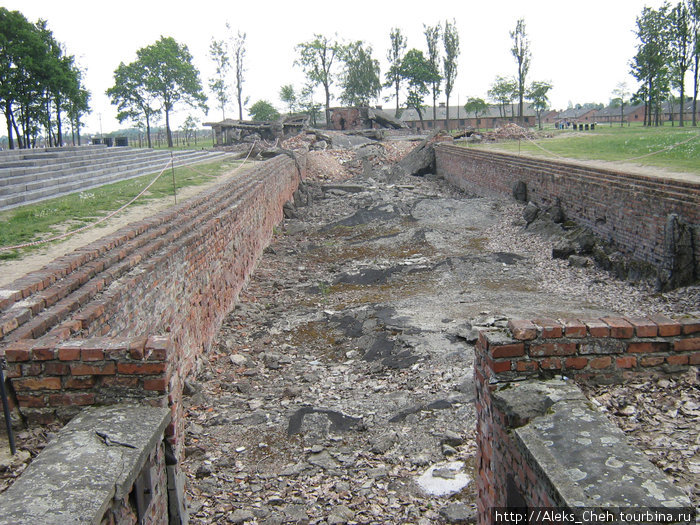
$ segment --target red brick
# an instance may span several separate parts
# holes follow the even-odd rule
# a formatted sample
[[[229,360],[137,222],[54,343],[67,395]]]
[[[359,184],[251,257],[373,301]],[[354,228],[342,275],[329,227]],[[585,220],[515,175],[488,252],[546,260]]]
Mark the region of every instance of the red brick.
[[[585,323],[589,333],[593,337],[610,337],[610,326],[599,319],[592,320],[583,320],[584,324]]]
[[[155,391],[165,393],[167,390],[168,383],[167,379],[163,378],[156,379],[144,379],[144,390],[149,391]]]
[[[508,327],[515,339],[522,340],[531,340],[537,338],[537,328],[530,320],[512,320],[508,322]]]
[[[33,395],[17,394],[16,397],[20,407],[25,408],[44,408],[46,405],[43,395]]]
[[[94,404],[95,400],[95,395],[92,393],[68,393],[64,394],[49,395],[49,406],[85,406]]]
[[[586,325],[580,321],[573,319],[568,319],[563,321],[564,325],[564,336],[572,338],[581,338],[586,336],[587,332]]]
[[[671,365],[687,365],[689,362],[689,354],[683,354],[681,355],[671,355],[666,357],[666,361]]]
[[[689,358],[689,364],[692,365],[700,365],[700,351],[699,353],[695,353],[690,355]]]
[[[658,334],[663,337],[679,335],[681,334],[681,325],[679,322],[659,314],[656,314],[649,317],[658,325]]]
[[[90,348],[85,349],[81,349],[80,353],[80,357],[82,361],[100,361],[104,359],[104,352],[102,349]]]
[[[54,348],[33,348],[31,352],[33,360],[42,361],[55,359],[55,354],[56,352]]]
[[[0,328],[3,334],[7,334],[18,328],[19,322],[15,316],[3,322]]]
[[[541,331],[541,338],[558,338],[562,337],[563,333],[563,328],[561,324],[557,321],[553,319],[545,318],[540,319],[536,319],[532,321]]]
[[[646,353],[661,352],[665,352],[669,351],[670,344],[666,342],[640,342],[638,343],[631,343],[628,345],[627,352],[630,353]]]
[[[116,371],[116,367],[114,361],[102,364],[95,364],[73,363],[70,366],[72,375],[76,376],[89,375],[114,375]]]
[[[576,343],[542,343],[540,344],[530,344],[529,351],[529,355],[534,357],[551,356],[562,356],[575,355],[577,347]]]
[[[76,361],[80,359],[80,348],[58,348],[58,356],[59,360],[64,361]]]
[[[70,374],[70,368],[68,364],[61,362],[47,362],[44,366],[44,373],[48,375],[61,376]]]
[[[33,341],[15,341],[5,348],[5,355],[9,363],[10,362],[22,362],[29,361],[31,357],[31,346],[33,345]]]
[[[679,321],[681,325],[683,334],[688,335],[700,332],[700,319],[696,318],[684,318]]]
[[[625,356],[623,357],[618,357],[616,360],[616,364],[618,368],[635,368],[637,365],[637,358],[634,356]]]
[[[540,368],[544,370],[561,369],[561,360],[557,358],[545,358],[540,361]]]
[[[139,376],[107,376],[102,379],[101,385],[104,387],[118,387],[135,388],[139,386]]]
[[[61,390],[61,381],[60,377],[51,377],[35,378],[22,378],[13,380],[12,382],[16,389],[21,390]]]
[[[696,337],[694,338],[689,338],[677,340],[674,343],[674,351],[691,351],[700,350],[700,337]]]
[[[570,357],[565,360],[565,368],[571,368],[579,370],[585,368],[588,363],[588,359],[583,357]]]
[[[13,378],[20,377],[22,376],[21,372],[21,368],[19,364],[9,364],[7,365],[7,369],[5,372],[5,377],[8,378]]]
[[[490,355],[494,358],[517,357],[525,355],[525,347],[524,343],[518,343],[516,344],[512,344],[497,346],[493,346],[489,349]]]
[[[614,318],[609,317],[601,319],[610,326],[610,333],[611,337],[616,338],[630,338],[634,336],[634,327],[623,318]]]
[[[656,337],[658,334],[658,326],[651,320],[647,318],[627,317],[624,319],[629,322],[634,328],[635,333],[637,337]]]
[[[664,361],[664,357],[658,356],[645,356],[640,359],[640,365],[645,367],[652,366],[657,366],[663,364]]]
[[[166,363],[117,363],[117,373],[131,375],[152,375],[164,373],[166,370]]]
[[[537,371],[539,366],[537,361],[516,361],[516,371],[522,372]]]
[[[591,359],[589,363],[590,367],[594,369],[600,369],[608,367],[612,364],[612,359],[609,355],[604,357],[602,357]]]
[[[91,376],[82,376],[78,377],[70,377],[66,378],[65,385],[65,389],[88,389],[94,387],[96,383],[95,377]]]

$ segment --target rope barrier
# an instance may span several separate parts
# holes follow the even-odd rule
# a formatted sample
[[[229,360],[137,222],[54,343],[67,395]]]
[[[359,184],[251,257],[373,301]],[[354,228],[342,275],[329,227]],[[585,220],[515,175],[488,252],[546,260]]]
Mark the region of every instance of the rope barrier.
[[[127,203],[116,210],[111,212],[105,216],[92,223],[66,233],[37,241],[11,246],[0,247],[0,252],[13,250],[40,245],[55,241],[64,239],[72,235],[83,232],[100,224],[113,217],[132,204],[150,189],[150,188],[163,174],[169,166],[175,166],[171,158],[165,165],[154,179],[137,195]],[[231,174],[235,174],[248,160],[252,152],[257,141],[255,141],[247,155],[243,161]],[[202,175],[209,175],[190,167],[189,168]]]

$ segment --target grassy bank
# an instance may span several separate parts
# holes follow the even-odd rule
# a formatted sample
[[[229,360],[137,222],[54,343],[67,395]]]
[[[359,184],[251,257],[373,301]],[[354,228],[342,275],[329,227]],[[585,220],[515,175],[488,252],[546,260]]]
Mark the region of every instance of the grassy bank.
[[[157,173],[107,185],[77,193],[24,206],[0,213],[0,246],[12,246],[48,238],[69,231],[73,231],[91,223],[126,204],[135,197],[153,180]],[[170,197],[181,188],[204,184],[237,167],[241,161],[222,160],[217,162],[174,168],[175,184],[173,186],[173,173],[169,167],[154,185],[131,206],[144,206],[154,199]],[[39,247],[28,247],[21,250],[0,251],[0,260],[14,259]]]
[[[599,126],[593,131],[574,132],[566,130],[553,132],[553,137],[540,139],[533,141],[513,141],[491,144],[479,144],[475,147],[482,147],[551,158],[563,157],[573,159],[614,161],[625,162],[645,166],[659,167],[681,172],[700,174],[700,129],[689,127],[682,128],[667,126],[655,128],[637,126],[629,127],[617,127]]]

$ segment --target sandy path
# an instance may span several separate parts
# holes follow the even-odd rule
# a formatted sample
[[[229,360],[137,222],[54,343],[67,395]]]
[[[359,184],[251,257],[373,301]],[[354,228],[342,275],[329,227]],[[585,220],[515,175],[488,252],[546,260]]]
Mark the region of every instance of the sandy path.
[[[19,259],[0,262],[0,287],[3,287],[26,274],[40,269],[53,260],[116,231],[129,223],[143,219],[175,205],[173,197],[162,197],[164,198],[149,200],[147,204],[133,205],[114,217],[96,227],[87,230],[81,233],[73,235],[58,243],[51,243]],[[250,169],[253,164],[249,162],[243,168],[226,172],[206,183],[196,186],[189,186],[178,190],[177,198],[180,203],[217,184],[229,179],[237,172]]]

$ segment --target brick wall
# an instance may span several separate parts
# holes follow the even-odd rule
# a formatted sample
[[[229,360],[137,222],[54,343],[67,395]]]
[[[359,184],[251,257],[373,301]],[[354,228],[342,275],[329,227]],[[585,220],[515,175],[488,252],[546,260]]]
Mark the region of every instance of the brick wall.
[[[491,524],[493,508],[508,506],[508,485],[515,485],[530,507],[564,506],[559,489],[537,463],[525,456],[521,446],[516,443],[512,429],[528,422],[503,411],[494,400],[497,390],[507,384],[559,375],[585,380],[604,381],[622,380],[629,375],[647,371],[666,373],[680,372],[700,364],[700,317],[689,316],[676,320],[661,316],[641,318],[618,317],[614,318],[556,320],[546,319],[509,321],[508,329],[482,330],[476,347],[475,368],[478,455],[477,459],[480,524]]]
[[[171,405],[173,420],[168,432],[176,446],[184,424],[179,402],[185,377],[193,370],[197,356],[208,348],[272,235],[273,226],[282,219],[282,205],[291,198],[304,171],[305,160],[280,156],[165,212],[127,227],[21,278],[0,291],[0,352],[4,352],[10,365],[8,372],[21,412],[33,422],[44,422],[57,417],[66,420],[84,405],[116,403],[125,399],[144,398],[153,404]]]
[[[503,153],[440,144],[436,149],[437,173],[460,188],[480,194],[503,197],[512,195],[513,186],[518,180],[526,183],[529,200],[543,207],[552,206],[559,199],[567,217],[589,228],[605,240],[611,242],[629,257],[660,267],[664,261],[664,240],[666,219],[669,214],[677,214],[687,223],[695,228],[694,247],[696,269],[700,267],[700,188],[697,184],[669,178],[645,176],[597,168],[575,163],[538,159]]]

